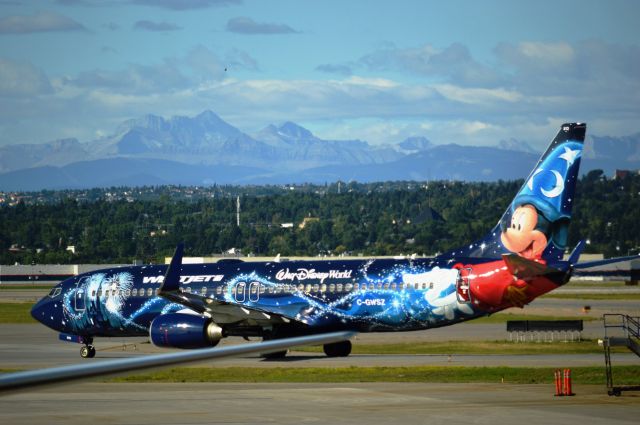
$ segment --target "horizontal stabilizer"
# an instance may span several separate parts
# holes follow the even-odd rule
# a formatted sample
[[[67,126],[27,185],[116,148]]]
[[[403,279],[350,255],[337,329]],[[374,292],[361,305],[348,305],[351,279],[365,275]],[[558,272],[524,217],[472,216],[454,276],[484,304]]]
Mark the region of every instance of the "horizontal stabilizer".
[[[520,279],[524,279],[558,273],[562,272],[557,269],[549,267],[544,264],[524,258],[516,254],[504,254],[503,259],[510,273]]]

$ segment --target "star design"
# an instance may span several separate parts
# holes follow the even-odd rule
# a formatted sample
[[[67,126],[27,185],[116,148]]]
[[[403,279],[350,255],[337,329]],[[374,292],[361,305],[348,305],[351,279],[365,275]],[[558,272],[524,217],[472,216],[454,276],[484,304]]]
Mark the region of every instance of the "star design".
[[[574,162],[580,153],[580,150],[573,150],[567,147],[564,147],[565,152],[558,156],[566,161],[567,161],[567,167],[571,166]]]

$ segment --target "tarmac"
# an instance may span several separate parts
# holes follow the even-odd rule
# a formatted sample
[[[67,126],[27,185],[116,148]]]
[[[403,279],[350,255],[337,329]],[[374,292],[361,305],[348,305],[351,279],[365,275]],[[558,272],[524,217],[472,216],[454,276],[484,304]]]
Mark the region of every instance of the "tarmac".
[[[637,424],[640,417],[640,393],[624,392],[621,397],[608,397],[604,385],[574,386],[575,397],[554,397],[553,385],[512,385],[507,383],[479,384],[389,383],[305,384],[157,383],[149,384],[82,382],[0,396],[0,424],[204,424],[213,423],[236,424],[298,424],[305,423],[366,424],[370,425],[395,423],[462,424],[510,424],[517,422],[532,424]],[[330,359],[321,354],[293,352],[286,359],[276,361],[250,356],[204,363],[212,367],[320,367],[440,365],[461,366],[530,366],[559,368],[583,366],[604,366],[603,354],[556,355],[352,355],[346,358]],[[165,351],[147,344],[144,338],[96,338],[97,359],[80,359],[78,345],[59,341],[55,332],[37,324],[0,324],[0,369],[30,369],[142,355]],[[508,340],[505,324],[476,324],[471,322],[427,331],[358,335],[354,343],[413,342],[472,340]],[[590,314],[582,313],[585,302],[580,300],[541,299],[526,307],[524,313],[560,316],[592,315],[596,317],[604,312],[623,312],[638,316],[638,301],[615,300],[590,301]],[[602,337],[603,329],[601,321],[586,321],[582,337],[595,340]],[[640,364],[640,357],[630,354],[613,354],[613,365]],[[224,345],[245,342],[237,337],[223,340]],[[516,315],[524,311],[513,310]]]
[[[574,397],[554,397],[552,385],[463,384],[392,383],[308,384],[245,384],[211,383],[143,384],[84,383],[63,386],[43,391],[25,392],[0,397],[0,422],[7,424],[83,424],[172,424],[365,424],[369,425],[410,424],[521,424],[544,425],[637,424],[640,416],[640,395],[629,393],[619,397],[608,397],[599,386],[576,386]]]

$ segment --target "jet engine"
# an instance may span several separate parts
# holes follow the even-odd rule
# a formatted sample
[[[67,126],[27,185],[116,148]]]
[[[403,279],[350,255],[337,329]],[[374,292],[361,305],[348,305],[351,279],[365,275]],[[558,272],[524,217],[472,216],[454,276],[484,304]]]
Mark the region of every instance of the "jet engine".
[[[209,319],[196,315],[180,313],[170,313],[157,316],[151,323],[149,333],[151,342],[156,346],[165,347],[188,349],[211,347],[217,345],[223,336],[223,329],[215,323]]]

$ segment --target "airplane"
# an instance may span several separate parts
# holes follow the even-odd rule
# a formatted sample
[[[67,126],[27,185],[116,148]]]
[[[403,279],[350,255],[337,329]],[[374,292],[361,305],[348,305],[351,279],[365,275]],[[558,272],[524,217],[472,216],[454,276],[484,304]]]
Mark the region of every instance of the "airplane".
[[[586,128],[585,123],[565,123],[560,129],[496,225],[484,238],[432,258],[289,261],[250,262],[237,259],[226,259],[206,264],[182,264],[184,246],[178,245],[169,265],[148,265],[106,269],[77,275],[58,284],[32,308],[31,313],[36,320],[60,333],[60,340],[83,344],[80,353],[83,358],[95,357],[93,342],[94,337],[148,337],[155,346],[186,349],[211,347],[230,336],[271,340],[340,331],[371,332],[415,331],[446,326],[486,316],[511,307],[523,307],[537,297],[566,284],[585,244],[580,241],[567,261],[563,261]],[[324,353],[329,357],[348,356],[353,348],[349,339],[323,344]],[[288,351],[282,350],[265,354],[273,358],[284,357]]]

